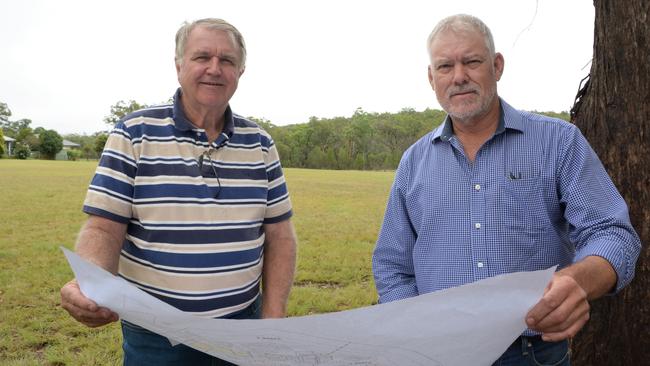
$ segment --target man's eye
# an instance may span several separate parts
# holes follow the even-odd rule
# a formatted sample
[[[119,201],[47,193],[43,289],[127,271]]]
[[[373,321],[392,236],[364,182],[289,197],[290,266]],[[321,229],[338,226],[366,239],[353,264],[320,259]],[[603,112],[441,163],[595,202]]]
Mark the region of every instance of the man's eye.
[[[442,65],[438,65],[437,69],[443,71],[448,70],[452,67],[451,66],[450,64],[440,64]]]

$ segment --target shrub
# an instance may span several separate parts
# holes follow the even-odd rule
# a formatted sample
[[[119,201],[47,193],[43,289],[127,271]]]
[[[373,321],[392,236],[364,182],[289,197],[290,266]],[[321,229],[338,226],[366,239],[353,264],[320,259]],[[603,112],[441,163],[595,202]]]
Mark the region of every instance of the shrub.
[[[14,151],[14,156],[19,159],[23,160],[28,158],[31,154],[31,150],[29,146],[25,144],[19,143],[16,147]]]
[[[66,151],[67,155],[67,159],[70,160],[74,161],[78,160],[81,156],[82,155],[81,151],[77,150],[68,150]]]

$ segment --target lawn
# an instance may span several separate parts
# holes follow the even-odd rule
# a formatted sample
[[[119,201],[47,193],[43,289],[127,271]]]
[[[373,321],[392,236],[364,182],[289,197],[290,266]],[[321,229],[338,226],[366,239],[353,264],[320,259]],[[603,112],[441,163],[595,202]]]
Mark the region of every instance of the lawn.
[[[121,365],[120,330],[116,323],[99,329],[89,329],[73,321],[60,306],[59,288],[73,276],[58,246],[72,248],[77,232],[86,218],[81,209],[86,190],[97,162],[75,162],[31,160],[25,161],[1,159],[0,164],[0,285],[0,365]],[[290,316],[314,314],[367,306],[377,302],[372,279],[370,257],[381,222],[393,172],[374,172],[286,169],[285,172],[294,208],[293,220],[299,238],[298,269],[289,304]]]

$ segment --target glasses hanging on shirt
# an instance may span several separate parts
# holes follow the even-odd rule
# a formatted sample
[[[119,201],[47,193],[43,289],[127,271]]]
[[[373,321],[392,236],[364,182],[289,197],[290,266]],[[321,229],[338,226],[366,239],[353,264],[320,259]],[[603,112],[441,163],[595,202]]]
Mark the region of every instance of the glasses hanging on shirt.
[[[213,152],[213,148],[203,152],[197,159],[198,163],[198,167],[201,173],[204,178],[216,178],[218,186],[215,193],[214,198],[218,197],[221,189],[221,185],[218,173],[211,158],[211,153]]]

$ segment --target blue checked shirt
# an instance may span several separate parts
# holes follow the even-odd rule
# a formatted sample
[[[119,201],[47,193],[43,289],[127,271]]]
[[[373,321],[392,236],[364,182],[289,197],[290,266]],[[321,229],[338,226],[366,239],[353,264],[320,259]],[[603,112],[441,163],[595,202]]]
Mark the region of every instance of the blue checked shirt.
[[[461,285],[504,273],[544,269],[556,265],[562,268],[591,255],[603,257],[611,263],[618,276],[616,292],[633,279],[635,263],[640,251],[640,240],[631,225],[626,204],[616,189],[596,155],[578,129],[566,121],[515,110],[501,99],[501,118],[495,135],[482,146],[472,164],[465,156],[459,140],[454,136],[449,117],[436,129],[422,138],[405,152],[398,168],[387,206],[383,223],[373,256],[373,271],[378,292],[382,303]]]

